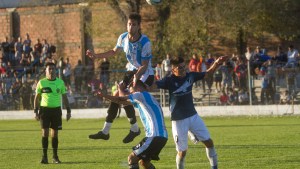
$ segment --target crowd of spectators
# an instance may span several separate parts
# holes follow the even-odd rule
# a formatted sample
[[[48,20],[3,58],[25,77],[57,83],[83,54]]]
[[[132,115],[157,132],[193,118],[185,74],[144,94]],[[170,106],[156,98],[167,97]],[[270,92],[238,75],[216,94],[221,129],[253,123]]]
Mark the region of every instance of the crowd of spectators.
[[[212,77],[204,79],[202,86],[203,93],[212,94],[212,83],[215,83],[215,91],[219,96],[218,105],[234,105],[238,104],[240,105],[249,104],[250,97],[249,93],[248,72],[247,64],[249,63],[249,67],[252,84],[254,79],[260,79],[261,82],[259,98],[257,95],[254,86],[252,89],[252,104],[288,104],[292,101],[281,101],[284,100],[293,100],[297,94],[297,83],[296,78],[299,71],[299,63],[300,57],[298,51],[291,44],[286,52],[283,51],[282,47],[278,46],[276,54],[272,56],[267,54],[266,49],[261,49],[258,45],[253,52],[248,46],[246,53],[243,55],[234,55],[225,63],[217,69]],[[204,71],[209,68],[211,64],[215,61],[218,56],[213,56],[209,53],[206,57],[193,54],[188,67],[189,71]],[[285,92],[276,91],[278,86],[283,88],[287,88]],[[280,99],[282,94],[288,95],[282,97],[293,98],[291,99]],[[196,88],[201,84],[195,84]],[[194,67],[200,67],[197,69]]]
[[[32,109],[36,84],[43,73],[43,66],[45,62],[52,62],[56,63],[58,68],[57,72],[64,81],[68,90],[68,96],[72,106],[83,107],[103,107],[104,100],[94,96],[93,92],[99,90],[104,92],[108,92],[109,84],[112,84],[115,89],[116,86],[110,80],[110,64],[107,59],[103,59],[99,66],[99,73],[88,66],[83,65],[80,59],[72,69],[69,58],[60,57],[58,61],[53,58],[56,49],[54,45],[49,44],[46,39],[38,40],[33,44],[29,34],[27,34],[24,40],[20,37],[16,40],[12,37],[10,41],[6,36],[1,44],[0,65],[0,110],[22,109],[27,110]],[[271,56],[267,54],[266,50],[256,46],[254,51],[248,47],[244,55],[234,55],[226,62],[218,68],[213,75],[194,84],[196,90],[202,90],[202,94],[209,94],[216,93],[219,97],[217,105],[242,105],[249,104],[249,98],[248,71],[247,64],[249,60],[251,79],[261,79],[260,94],[257,96],[256,88],[252,88],[252,100],[253,104],[291,104],[297,93],[296,78],[299,68],[299,53],[291,44],[286,52],[279,46],[275,55]],[[200,56],[193,54],[191,60],[187,65],[187,69],[192,72],[202,72],[208,69],[218,57],[209,53],[205,56]],[[153,68],[156,72],[155,77],[157,80],[169,75],[171,71],[170,61],[171,55],[167,54],[166,58],[160,63]],[[276,91],[278,86],[284,86],[285,91]],[[77,103],[77,98],[81,99],[81,104]]]

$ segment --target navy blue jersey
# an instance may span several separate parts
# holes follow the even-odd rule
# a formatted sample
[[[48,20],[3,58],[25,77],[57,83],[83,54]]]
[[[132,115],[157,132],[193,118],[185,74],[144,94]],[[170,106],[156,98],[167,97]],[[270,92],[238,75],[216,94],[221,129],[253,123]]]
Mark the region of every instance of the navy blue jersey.
[[[156,82],[157,87],[161,89],[167,89],[169,92],[169,101],[171,116],[171,120],[181,120],[189,117],[192,116],[197,113],[194,106],[192,93],[193,83],[204,78],[206,72],[189,72],[191,73],[186,73],[186,77],[178,77],[172,74],[171,76],[166,77],[161,80],[157,81]]]

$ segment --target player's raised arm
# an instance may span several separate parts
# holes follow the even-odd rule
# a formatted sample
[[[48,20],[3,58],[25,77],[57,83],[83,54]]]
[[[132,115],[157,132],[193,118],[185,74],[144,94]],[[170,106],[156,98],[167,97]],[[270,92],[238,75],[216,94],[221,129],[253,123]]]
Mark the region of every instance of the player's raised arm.
[[[120,51],[122,50],[119,48],[114,48],[114,49],[101,53],[96,54],[96,52],[95,54],[92,50],[88,49],[86,52],[87,57],[88,56],[93,60],[100,58],[107,58],[115,55]]]

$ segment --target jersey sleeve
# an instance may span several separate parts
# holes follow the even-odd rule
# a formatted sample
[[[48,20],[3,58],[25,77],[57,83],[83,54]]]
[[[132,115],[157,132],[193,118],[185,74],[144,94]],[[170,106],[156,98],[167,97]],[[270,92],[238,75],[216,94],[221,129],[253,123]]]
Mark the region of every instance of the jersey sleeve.
[[[206,72],[191,72],[192,76],[194,77],[194,81],[202,80],[205,76]]]
[[[152,53],[151,44],[150,40],[146,37],[144,39],[143,37],[142,44],[144,44],[143,46],[141,58],[143,60],[150,60],[152,57]]]
[[[127,33],[124,33],[120,35],[117,41],[117,43],[115,47],[116,48],[123,48],[124,47],[124,43],[123,43],[125,36],[126,38]]]
[[[35,94],[40,94],[41,92],[41,82],[40,80],[37,84],[35,92],[37,93]]]
[[[168,89],[168,85],[169,87],[168,83],[170,80],[170,78],[166,77],[164,77],[164,78],[155,82],[157,86],[157,88],[162,89]]]

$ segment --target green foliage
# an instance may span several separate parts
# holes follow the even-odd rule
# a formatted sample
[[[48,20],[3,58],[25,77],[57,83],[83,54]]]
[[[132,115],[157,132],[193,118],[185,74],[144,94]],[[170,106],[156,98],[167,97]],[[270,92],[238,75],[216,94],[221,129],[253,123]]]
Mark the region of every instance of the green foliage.
[[[98,131],[102,126],[104,119],[71,119],[69,122],[63,121],[63,130],[59,132],[59,157],[63,163],[58,165],[53,164],[43,165],[39,163],[42,154],[41,143],[41,134],[39,123],[33,120],[2,120],[0,124],[0,153],[1,157],[0,162],[1,168],[10,169],[23,168],[21,169],[44,168],[77,169],[89,168],[87,169],[105,168],[114,169],[127,168],[127,156],[131,151],[131,147],[139,143],[144,134],[138,137],[131,143],[123,145],[122,140],[129,130],[129,124],[126,118],[120,118],[115,120],[110,133],[111,136],[109,141],[95,140],[89,140],[87,136]],[[252,169],[256,168],[265,169],[291,169],[298,168],[300,164],[300,146],[299,141],[300,137],[299,132],[300,129],[299,116],[290,116],[254,117],[207,117],[203,118],[210,132],[216,146],[219,162],[219,167],[225,169]],[[166,122],[166,126],[169,133],[169,140],[166,146],[162,151],[160,155],[160,161],[152,161],[157,168],[166,169],[174,169],[176,152],[171,132],[171,121],[167,117]],[[189,148],[186,160],[186,168],[192,169],[201,168],[209,168],[209,163],[206,157],[203,145],[195,145],[189,142]],[[50,160],[52,156],[51,141],[49,141],[49,146],[48,155]]]

